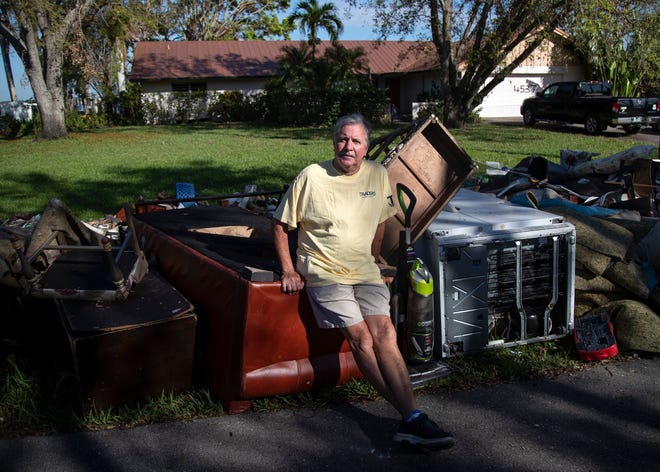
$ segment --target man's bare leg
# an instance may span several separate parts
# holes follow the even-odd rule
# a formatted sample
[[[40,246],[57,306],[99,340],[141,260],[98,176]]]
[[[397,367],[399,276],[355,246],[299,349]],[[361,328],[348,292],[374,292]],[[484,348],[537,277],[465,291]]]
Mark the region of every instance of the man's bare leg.
[[[386,315],[365,316],[366,321],[341,329],[348,341],[357,364],[365,377],[383,397],[391,403],[403,417],[417,408],[407,368],[399,350],[396,339],[396,333],[391,323],[390,317]]]
[[[424,446],[445,448],[454,446],[454,439],[451,434],[443,431],[425,414],[417,409],[408,371],[396,341],[396,333],[389,317],[385,315],[366,316],[364,321],[342,330],[350,345],[358,365],[367,380],[372,383],[378,392],[394,406],[403,418],[394,437],[395,441]]]

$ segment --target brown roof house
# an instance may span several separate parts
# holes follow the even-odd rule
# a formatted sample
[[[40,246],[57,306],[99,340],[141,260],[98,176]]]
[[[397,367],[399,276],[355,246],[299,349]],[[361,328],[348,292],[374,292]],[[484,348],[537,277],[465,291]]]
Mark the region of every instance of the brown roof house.
[[[143,101],[161,110],[172,108],[172,92],[207,91],[207,100],[211,100],[214,93],[239,90],[246,94],[262,92],[265,83],[277,73],[283,46],[296,46],[300,41],[245,41],[232,40],[228,41],[185,41],[139,42],[136,46],[129,80],[142,84]],[[432,90],[437,79],[437,57],[432,43],[415,41],[350,41],[339,41],[342,46],[351,49],[360,47],[364,50],[370,74],[378,87],[387,90],[391,104],[401,113],[411,113],[419,95]],[[553,54],[540,52],[533,55],[487,97],[480,111],[481,117],[506,117],[519,116],[519,107],[523,99],[534,93],[536,88],[557,80],[574,80],[582,74],[582,69],[573,61],[564,61],[560,64],[551,64]],[[197,109],[186,110],[192,117],[201,117],[208,104],[197,103]],[[317,54],[321,55],[332,44],[325,40],[317,48]],[[551,43],[545,50],[554,48]]]

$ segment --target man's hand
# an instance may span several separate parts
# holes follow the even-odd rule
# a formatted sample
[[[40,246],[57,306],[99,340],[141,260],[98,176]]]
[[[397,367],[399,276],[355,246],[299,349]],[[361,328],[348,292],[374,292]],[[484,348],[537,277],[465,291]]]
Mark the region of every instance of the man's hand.
[[[291,295],[298,293],[304,286],[304,282],[301,276],[295,270],[289,251],[287,225],[274,219],[273,222],[273,233],[275,248],[282,268],[281,285],[282,292]]]
[[[304,286],[304,282],[301,276],[295,271],[287,271],[282,274],[281,279],[281,288],[282,292],[290,295],[297,294]]]
[[[381,278],[385,284],[392,283],[396,274],[396,268],[385,263],[377,263],[381,274]]]

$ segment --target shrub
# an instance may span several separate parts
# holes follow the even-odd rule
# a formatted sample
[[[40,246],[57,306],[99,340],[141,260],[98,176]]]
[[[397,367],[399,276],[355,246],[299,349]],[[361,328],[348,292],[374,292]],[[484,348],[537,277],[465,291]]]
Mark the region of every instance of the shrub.
[[[236,121],[231,118],[238,114],[238,111],[241,107],[243,99],[242,93],[238,91],[231,92],[225,92],[217,95],[209,106],[209,113],[212,120],[220,122],[231,121]]]
[[[108,113],[108,117],[112,124],[121,125],[135,125],[144,124],[144,117],[143,108],[141,102],[141,85],[129,81],[125,91],[120,92],[118,96],[112,95],[107,96],[106,101],[106,109]]]
[[[102,128],[108,126],[109,122],[107,115],[103,114],[89,113],[91,114],[82,114],[76,111],[70,111],[65,113],[65,125],[68,131],[85,131],[85,130]]]
[[[140,109],[140,113],[143,118],[145,124],[168,124],[192,122],[213,119],[212,113],[213,111],[212,92],[202,91],[195,91],[193,92],[164,92],[144,94],[142,97],[142,104]]]
[[[419,107],[417,119],[422,120],[432,115],[434,115],[442,119],[444,111],[444,102],[425,102]]]
[[[0,135],[12,139],[18,137],[22,124],[22,122],[8,115],[0,115]]]
[[[0,136],[10,139],[15,139],[35,133],[35,129],[38,129],[40,124],[40,119],[38,114],[35,114],[33,120],[25,121],[18,120],[8,115],[0,115]]]
[[[332,88],[322,89],[301,87],[297,88],[290,88],[278,81],[272,81],[267,84],[264,100],[266,121],[280,125],[311,125],[315,126],[330,125],[335,122],[337,118],[347,113],[358,112],[363,114],[369,121],[380,122],[387,107],[387,100],[383,92],[379,90],[366,80],[347,84],[335,84]]]
[[[481,122],[482,120],[480,115],[481,109],[481,108],[478,109],[473,111],[469,113],[467,120],[467,123],[473,124],[477,124]]]
[[[213,121],[228,122],[239,122],[259,121],[263,115],[258,94],[249,95],[245,95],[240,91],[227,91],[216,95],[214,99],[209,106],[209,115]]]

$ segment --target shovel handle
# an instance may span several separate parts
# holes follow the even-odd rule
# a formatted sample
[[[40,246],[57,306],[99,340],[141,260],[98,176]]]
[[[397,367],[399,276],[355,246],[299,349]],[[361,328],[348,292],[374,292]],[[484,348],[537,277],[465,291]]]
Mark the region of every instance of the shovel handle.
[[[401,183],[396,183],[397,196],[398,200],[401,207],[404,212],[405,223],[405,227],[409,229],[411,226],[411,219],[414,208],[416,204],[416,198],[414,194],[408,187]],[[407,205],[403,197],[404,193],[408,198],[408,203]]]

